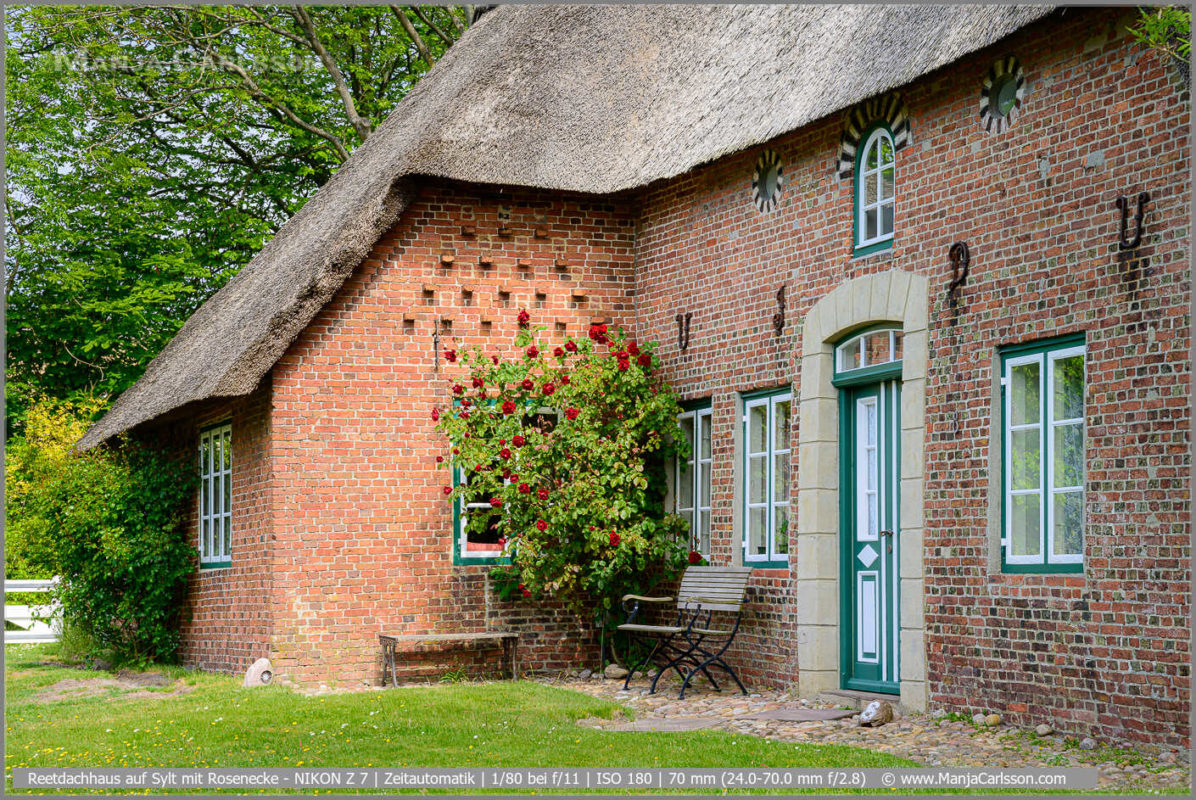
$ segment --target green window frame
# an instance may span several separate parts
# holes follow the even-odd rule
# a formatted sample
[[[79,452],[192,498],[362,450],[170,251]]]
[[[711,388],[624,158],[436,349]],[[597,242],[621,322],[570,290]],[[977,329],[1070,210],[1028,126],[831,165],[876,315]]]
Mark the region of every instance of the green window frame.
[[[895,235],[896,187],[896,150],[892,131],[885,122],[876,122],[867,128],[861,136],[854,172],[853,256],[865,255],[892,247]],[[870,157],[875,153],[876,159]]]
[[[198,495],[197,532],[200,569],[231,567],[232,521],[232,427],[230,421],[200,430],[198,453],[200,480]]]
[[[711,476],[713,459],[712,454],[712,404],[707,400],[687,405],[677,421],[690,445],[691,452],[688,458],[676,458],[673,465],[674,511],[685,519],[690,527],[690,547],[706,557],[710,555]]]
[[[1082,572],[1084,559],[1085,439],[1086,344],[1083,335],[1054,338],[1001,350],[1000,403],[1001,447],[1001,547],[1003,572]]]
[[[743,395],[742,439],[743,459],[743,474],[741,488],[743,503],[743,556],[745,566],[760,568],[788,568],[791,458],[792,393],[789,386],[781,389]]]

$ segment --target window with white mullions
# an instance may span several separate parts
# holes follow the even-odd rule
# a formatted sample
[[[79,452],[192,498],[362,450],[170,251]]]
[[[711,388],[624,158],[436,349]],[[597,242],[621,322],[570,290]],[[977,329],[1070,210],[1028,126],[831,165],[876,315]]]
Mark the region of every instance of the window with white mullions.
[[[1078,567],[1083,563],[1084,471],[1084,379],[1085,347],[1081,344],[1017,351],[1003,357],[1004,427],[1004,560],[1007,567],[1022,568]]]
[[[690,455],[685,459],[676,459],[674,479],[676,504],[675,511],[689,524],[691,548],[704,556],[710,556],[711,471],[712,467],[711,408],[707,406],[687,411],[680,415],[678,422],[690,447]]]
[[[744,528],[744,562],[787,562],[788,548],[788,524],[790,469],[790,425],[791,393],[785,392],[746,400],[744,404],[745,481],[744,492],[745,521]]]
[[[231,560],[232,524],[232,478],[231,423],[201,431],[199,452],[200,480],[198,520],[199,520],[198,545],[201,567],[227,566]]]
[[[894,234],[895,196],[895,149],[892,136],[886,127],[878,126],[868,136],[860,152],[856,201],[858,217],[856,227],[856,248],[879,244],[892,239]]]

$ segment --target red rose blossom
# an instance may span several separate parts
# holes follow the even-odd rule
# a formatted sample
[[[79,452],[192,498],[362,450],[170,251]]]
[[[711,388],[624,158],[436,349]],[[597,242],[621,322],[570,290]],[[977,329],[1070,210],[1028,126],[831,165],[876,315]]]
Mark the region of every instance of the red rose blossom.
[[[468,419],[470,416],[470,412],[466,411],[462,411],[460,415],[462,419]],[[468,438],[468,432],[464,435]]]
[[[539,354],[538,348],[534,345],[527,347],[526,354],[528,358],[536,358]]]
[[[522,447],[526,442],[525,438],[521,435],[517,434],[512,438],[512,443],[517,447]]]
[[[625,371],[629,369],[629,361],[625,359],[619,359],[617,367],[619,371]]]
[[[576,420],[579,415],[579,408],[571,407],[566,410],[565,415],[568,420],[572,421]]]
[[[639,350],[638,345],[634,341],[629,343],[627,347],[627,351],[632,355],[639,355]]]
[[[438,409],[434,408],[431,413],[431,417],[433,421],[438,421],[440,415]]]
[[[451,494],[452,490],[452,488],[448,486],[444,486],[443,488],[443,492],[446,496]]]
[[[531,592],[527,589],[521,584],[519,587],[520,593],[521,591],[522,596],[526,598],[531,596]]]
[[[505,439],[499,439],[498,444],[503,447],[507,443]]]
[[[502,412],[506,415],[510,415],[514,413],[516,409],[515,402],[508,400],[503,402],[502,408]]]
[[[503,503],[501,498],[497,497],[491,497],[489,503],[494,508],[501,508]]]
[[[518,487],[518,491],[523,494],[529,494],[531,491],[531,487],[526,483],[521,483]]]
[[[457,360],[457,354],[455,350],[449,349],[451,350],[445,350],[444,355],[446,360],[450,363],[455,363]]]
[[[521,387],[527,391],[531,391],[534,387],[534,383],[529,377],[521,382]]]
[[[620,535],[616,532],[612,531],[609,536],[609,541],[612,546],[616,546],[620,544],[621,539]]]
[[[455,455],[459,455],[459,449],[455,447],[452,449],[452,453]]]
[[[472,380],[473,387],[479,389],[484,388],[485,384],[484,380],[479,377],[474,377]]]
[[[505,447],[500,450],[499,456],[505,459],[509,459],[511,455],[510,449]]]
[[[453,393],[459,395],[464,392],[464,387],[459,384],[455,384],[452,388]]]
[[[646,368],[650,368],[652,363],[651,356],[646,353],[642,353],[637,357],[638,364],[642,367]]]
[[[551,396],[555,391],[555,386],[550,382],[543,385],[542,389],[542,393],[546,396]]]
[[[436,462],[439,463],[443,463],[444,459],[444,457],[439,455],[436,458]]]
[[[464,398],[461,402],[462,408],[468,408],[471,406],[471,402],[469,398]]]
[[[694,550],[691,550],[688,555],[688,560],[691,565],[696,565],[700,563],[702,559],[702,555],[698,552]]]
[[[569,352],[577,352],[577,344],[571,340],[565,343],[565,350]]]
[[[530,319],[530,314],[525,310],[521,310],[518,315],[518,321],[520,325],[525,325],[529,323]]]
[[[537,492],[539,499],[543,500],[547,500],[549,497],[549,491],[546,487],[541,487]]]
[[[499,358],[495,355],[491,355],[492,363],[496,366],[499,362]]]
[[[544,532],[548,527],[547,522],[541,518],[536,521],[536,527],[539,531]]]

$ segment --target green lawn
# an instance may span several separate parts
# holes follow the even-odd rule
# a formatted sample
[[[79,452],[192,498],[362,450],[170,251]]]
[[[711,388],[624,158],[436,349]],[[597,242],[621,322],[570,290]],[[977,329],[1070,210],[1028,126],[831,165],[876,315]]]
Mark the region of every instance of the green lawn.
[[[114,677],[110,674],[42,664],[53,657],[53,645],[6,647],[7,728],[6,783],[10,788],[12,767],[280,767],[303,766],[342,767],[828,767],[914,766],[913,762],[853,747],[797,745],[714,731],[679,733],[635,733],[605,732],[575,725],[583,717],[611,717],[620,707],[585,695],[532,682],[449,685],[308,697],[277,687],[246,690],[232,677],[163,669],[172,678],[181,678],[189,691],[179,694],[176,687],[142,690],[140,697],[114,687],[87,698],[57,690],[60,698],[46,696],[58,682]]]

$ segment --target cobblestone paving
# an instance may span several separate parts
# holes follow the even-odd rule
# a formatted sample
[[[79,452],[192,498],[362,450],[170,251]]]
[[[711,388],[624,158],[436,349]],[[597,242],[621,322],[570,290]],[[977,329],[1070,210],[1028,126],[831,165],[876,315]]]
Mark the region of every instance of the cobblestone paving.
[[[1059,733],[1044,737],[1009,725],[984,727],[951,718],[909,714],[879,728],[860,727],[856,718],[798,723],[746,717],[780,709],[835,708],[829,704],[800,700],[783,691],[765,691],[749,696],[709,691],[705,685],[692,686],[684,700],[678,700],[676,687],[649,696],[647,679],[634,679],[628,692],[621,691],[622,680],[564,678],[550,683],[622,704],[632,710],[636,720],[678,718],[718,718],[715,728],[779,740],[817,744],[846,744],[905,757],[929,766],[1005,768],[1096,766],[1100,771],[1098,790],[1120,793],[1188,793],[1190,782],[1187,752],[1121,748],[1102,744],[1091,750],[1079,750],[1076,739]],[[626,722],[585,720],[583,724],[612,729]]]

